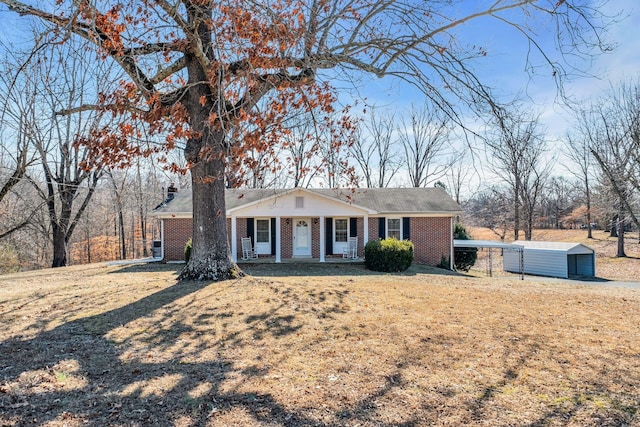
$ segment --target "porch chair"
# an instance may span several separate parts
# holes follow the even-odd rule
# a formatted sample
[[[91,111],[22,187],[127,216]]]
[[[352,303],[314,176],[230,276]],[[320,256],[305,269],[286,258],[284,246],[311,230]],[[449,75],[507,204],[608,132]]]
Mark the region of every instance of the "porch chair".
[[[358,252],[357,248],[358,244],[358,238],[356,237],[349,237],[347,246],[343,251],[343,258],[349,258],[354,259],[354,260],[358,258]]]
[[[251,238],[249,237],[243,237],[242,239],[241,237],[242,255],[242,260],[257,259],[258,255],[251,243]]]

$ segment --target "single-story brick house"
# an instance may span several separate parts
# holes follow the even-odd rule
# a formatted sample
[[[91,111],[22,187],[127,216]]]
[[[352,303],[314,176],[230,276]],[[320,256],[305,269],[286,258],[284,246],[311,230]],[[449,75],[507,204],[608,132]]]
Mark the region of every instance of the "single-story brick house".
[[[443,256],[451,261],[453,249],[453,217],[460,213],[460,206],[441,188],[322,189],[295,188],[291,189],[226,189],[226,210],[228,233],[232,255],[235,262],[242,257],[241,238],[249,236],[260,258],[270,257],[276,262],[293,258],[310,258],[324,262],[329,257],[342,256],[349,237],[357,237],[358,256],[363,257],[365,242],[379,238],[392,237],[411,240],[414,244],[415,261],[431,265],[439,264]],[[192,194],[189,188],[178,192],[154,210],[154,215],[161,220],[161,241],[164,261],[183,261],[185,242],[192,236]]]

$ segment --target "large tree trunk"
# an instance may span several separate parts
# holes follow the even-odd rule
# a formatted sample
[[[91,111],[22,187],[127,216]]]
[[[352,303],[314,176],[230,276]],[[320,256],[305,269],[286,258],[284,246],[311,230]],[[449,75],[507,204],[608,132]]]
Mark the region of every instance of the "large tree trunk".
[[[55,226],[53,232],[53,237],[52,241],[53,245],[53,255],[52,268],[63,267],[67,265],[67,241],[65,233],[59,226]]]
[[[620,216],[616,225],[617,231],[617,253],[616,257],[626,257],[624,245],[624,239],[625,235],[624,226],[624,220],[623,216]]]
[[[225,127],[218,122],[210,120],[210,114],[217,114],[221,105],[220,94],[213,94],[209,85],[204,84],[209,78],[199,62],[192,54],[185,55],[187,65],[189,88],[184,99],[184,104],[188,113],[191,130],[197,133],[187,141],[185,148],[185,157],[191,164],[193,207],[192,251],[189,261],[179,276],[179,280],[225,280],[242,274],[231,258],[228,244],[226,220],[225,191]],[[198,35],[205,46],[211,42],[211,29],[204,24],[212,9],[191,4],[186,10],[190,22],[201,22],[198,26]],[[210,60],[215,60],[212,49],[204,49]]]
[[[585,177],[585,189],[586,197],[587,217],[587,221],[588,239],[592,239],[593,238],[592,233],[591,201],[590,193],[589,182],[587,177]]]
[[[67,245],[70,234],[69,229],[73,199],[77,189],[70,191],[63,191],[59,194],[59,198],[61,207],[59,216],[56,222],[56,217],[50,213],[50,223],[52,227],[53,259],[52,268],[63,267],[67,265]],[[55,207],[53,211],[55,214]]]
[[[241,272],[232,260],[228,246],[226,218],[224,170],[224,161],[220,157],[198,161],[191,169],[193,200],[193,244],[190,259],[180,275],[180,280],[223,280],[239,276]]]
[[[124,220],[123,215],[122,208],[120,203],[117,204],[118,216],[119,242],[120,252],[120,259],[125,260],[127,257],[126,243],[124,225]]]
[[[519,199],[520,186],[516,180],[514,191],[514,240],[519,240],[520,224],[520,197]]]
[[[618,225],[619,219],[618,214],[615,214],[612,219],[611,224],[610,233],[610,237],[618,237]]]
[[[618,225],[617,223],[616,227],[618,230],[618,252],[616,255],[617,258],[625,258],[628,256],[627,255],[624,251],[624,221],[618,221]]]

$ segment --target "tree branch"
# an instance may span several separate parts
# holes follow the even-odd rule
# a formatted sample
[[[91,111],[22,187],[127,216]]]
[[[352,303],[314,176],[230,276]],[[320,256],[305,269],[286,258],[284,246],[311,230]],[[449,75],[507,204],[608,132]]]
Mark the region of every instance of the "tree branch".
[[[628,197],[624,195],[622,191],[619,187],[617,181],[614,176],[605,163],[602,159],[598,152],[592,149],[590,151],[611,183],[614,190],[617,195],[624,206],[626,210],[630,215],[632,219],[636,226],[640,227],[640,222],[635,215],[631,206],[628,201]]]
[[[30,216],[30,217],[17,225],[1,233],[0,234],[0,240],[9,235],[23,228],[29,224],[33,215]]]

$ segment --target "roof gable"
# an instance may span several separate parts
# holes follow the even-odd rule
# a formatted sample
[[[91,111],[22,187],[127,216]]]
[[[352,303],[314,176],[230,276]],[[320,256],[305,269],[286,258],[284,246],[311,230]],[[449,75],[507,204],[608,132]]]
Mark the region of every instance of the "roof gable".
[[[341,216],[375,214],[373,210],[352,204],[340,199],[331,197],[302,188],[298,188],[280,192],[269,196],[232,207],[227,207],[227,214],[241,216]],[[303,206],[298,206],[296,202],[300,198]]]

